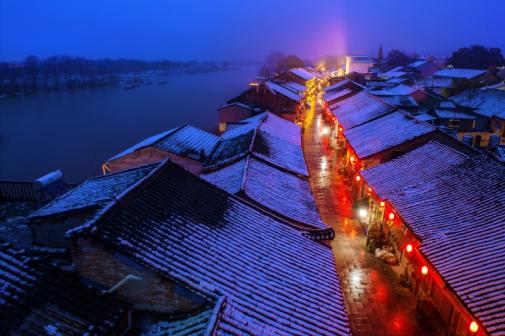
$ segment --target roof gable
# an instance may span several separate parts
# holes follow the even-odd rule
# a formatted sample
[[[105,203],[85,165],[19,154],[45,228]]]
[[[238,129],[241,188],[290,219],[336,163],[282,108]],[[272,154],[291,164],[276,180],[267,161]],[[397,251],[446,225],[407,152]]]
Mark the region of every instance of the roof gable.
[[[487,72],[488,70],[465,69],[451,68],[447,68],[439,71],[433,74],[432,76],[437,77],[459,78],[467,78],[471,79]]]
[[[311,79],[315,78],[315,76],[309,72],[301,68],[296,68],[294,69],[290,69],[289,71],[295,75],[307,81],[311,80]]]

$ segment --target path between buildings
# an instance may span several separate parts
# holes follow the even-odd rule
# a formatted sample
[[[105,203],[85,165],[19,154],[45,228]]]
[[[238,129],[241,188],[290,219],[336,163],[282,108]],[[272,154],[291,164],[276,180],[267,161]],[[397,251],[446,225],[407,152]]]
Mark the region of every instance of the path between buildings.
[[[334,252],[337,270],[340,276],[349,314],[352,334],[356,336],[363,335],[426,335],[431,333],[424,332],[413,316],[416,298],[412,293],[403,288],[399,288],[395,285],[397,276],[390,266],[382,263],[371,253],[365,251],[364,247],[366,238],[362,226],[355,217],[352,205],[346,193],[346,187],[332,163],[332,152],[326,149],[326,142],[322,135],[322,124],[320,108],[308,112],[303,148],[310,176],[311,187],[323,220],[328,226],[332,226],[335,231],[335,238],[332,243],[332,248]]]

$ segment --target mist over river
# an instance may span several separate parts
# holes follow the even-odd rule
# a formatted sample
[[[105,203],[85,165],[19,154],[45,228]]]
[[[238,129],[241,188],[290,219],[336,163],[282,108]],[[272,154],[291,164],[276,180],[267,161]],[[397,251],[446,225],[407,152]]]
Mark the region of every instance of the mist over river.
[[[96,150],[96,175],[102,175],[101,163],[131,146],[153,135],[158,134],[186,123],[207,130],[218,128],[218,108],[224,105],[229,100],[248,88],[252,78],[256,75],[257,67],[242,67],[241,70],[165,77],[141,77],[145,80],[152,80],[154,85],[146,85],[130,90],[124,90],[125,82],[115,86],[26,95],[0,99],[0,179],[32,181],[59,168],[68,183],[80,183],[94,176],[93,154]],[[168,82],[163,85],[157,84],[160,79]]]

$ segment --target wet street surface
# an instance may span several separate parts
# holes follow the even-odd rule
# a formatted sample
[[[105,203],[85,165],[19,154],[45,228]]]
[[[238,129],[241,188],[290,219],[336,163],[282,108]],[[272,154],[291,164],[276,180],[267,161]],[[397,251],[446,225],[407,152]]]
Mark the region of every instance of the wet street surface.
[[[310,176],[311,187],[323,220],[328,226],[332,226],[335,231],[335,238],[332,242],[332,248],[334,252],[337,270],[341,278],[353,335],[427,335],[432,334],[422,328],[415,318],[415,311],[416,297],[408,290],[399,286],[397,280],[397,276],[392,267],[377,259],[373,253],[367,252],[364,248],[366,238],[364,230],[354,213],[351,202],[347,193],[347,187],[338,173],[332,158],[332,151],[326,148],[326,137],[322,133],[323,124],[321,117],[320,109],[316,108],[308,113],[303,140],[304,152]]]

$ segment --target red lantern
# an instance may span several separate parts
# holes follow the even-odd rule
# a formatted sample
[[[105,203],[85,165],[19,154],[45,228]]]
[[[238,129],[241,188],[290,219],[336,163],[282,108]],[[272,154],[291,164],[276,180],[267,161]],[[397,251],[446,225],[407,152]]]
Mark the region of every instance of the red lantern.
[[[351,157],[350,160],[351,164],[355,164],[354,163],[355,158],[353,157]]]
[[[360,181],[361,179],[362,178],[358,175],[357,177],[356,175],[356,181]]]
[[[385,206],[385,202],[383,201],[380,202],[380,207],[384,207]]]
[[[368,192],[372,192],[372,188],[370,187],[368,187]]]
[[[343,128],[341,127],[339,127],[339,131],[342,132],[343,130]]]
[[[423,266],[421,271],[423,275],[429,274],[428,273],[428,268],[427,266]]]
[[[389,219],[392,220],[394,219],[395,215],[392,213],[389,214]]]
[[[408,244],[410,245],[407,245],[406,250],[408,253],[411,253],[413,249],[412,245]]]

